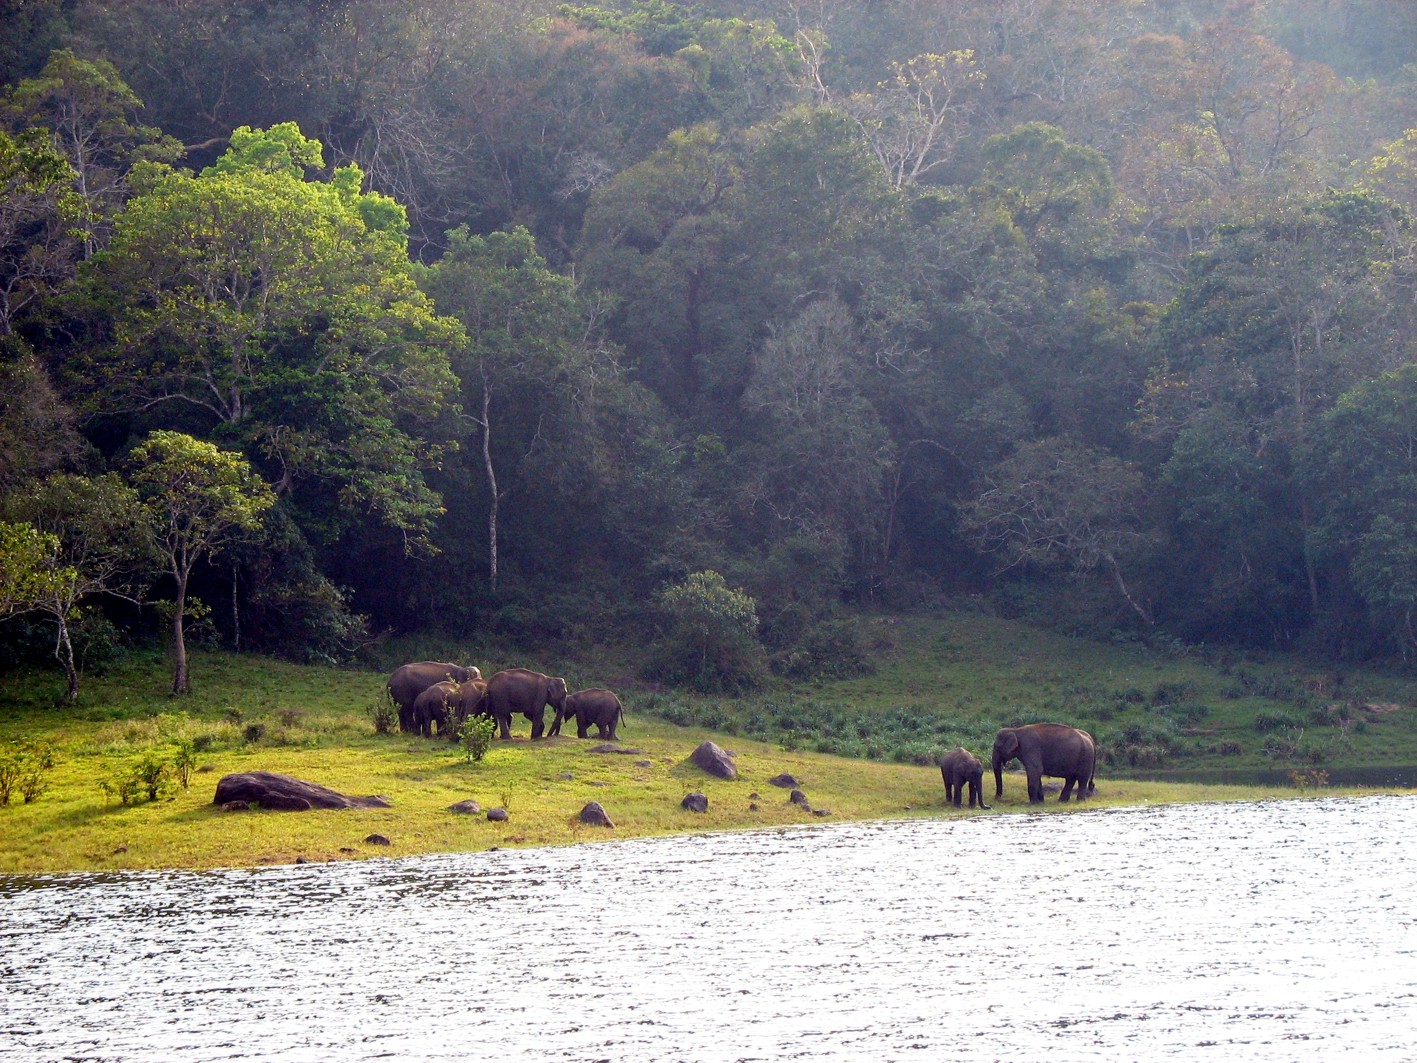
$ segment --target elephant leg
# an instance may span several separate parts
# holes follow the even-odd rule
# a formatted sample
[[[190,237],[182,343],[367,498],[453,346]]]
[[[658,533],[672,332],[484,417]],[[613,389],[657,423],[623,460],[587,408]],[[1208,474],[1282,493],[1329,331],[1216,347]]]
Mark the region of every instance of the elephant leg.
[[[499,737],[503,740],[511,740],[510,725],[510,715],[496,717],[499,729]]]
[[[589,727],[587,723],[583,723],[578,720],[577,725],[577,737],[581,739],[585,739],[589,737]]]
[[[1027,785],[1030,804],[1041,804],[1044,800],[1041,770],[1030,767],[1027,770]]]
[[[1069,801],[1071,792],[1073,788],[1075,780],[1075,776],[1070,775],[1065,777],[1064,785],[1059,798],[1059,803],[1065,803]]]
[[[531,739],[536,740],[540,739],[544,736],[545,728],[544,709],[528,715],[532,722]]]

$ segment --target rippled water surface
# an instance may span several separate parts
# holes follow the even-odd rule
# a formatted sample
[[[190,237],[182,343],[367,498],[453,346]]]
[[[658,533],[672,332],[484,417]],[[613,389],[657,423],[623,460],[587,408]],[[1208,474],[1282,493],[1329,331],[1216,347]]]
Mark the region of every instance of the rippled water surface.
[[[1401,1060],[1417,1060],[1417,797],[1385,797],[1137,809],[834,826],[424,858],[238,871],[0,880],[0,1058],[20,1060],[311,1060],[433,1059],[636,1060]]]

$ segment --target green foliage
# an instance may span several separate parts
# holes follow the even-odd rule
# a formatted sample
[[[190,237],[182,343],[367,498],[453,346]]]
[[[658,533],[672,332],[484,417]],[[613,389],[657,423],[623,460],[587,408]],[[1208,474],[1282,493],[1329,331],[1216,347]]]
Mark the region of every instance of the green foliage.
[[[391,696],[385,691],[370,704],[368,712],[376,734],[392,734],[397,732],[399,720],[398,709]]]
[[[123,805],[135,804],[140,796],[145,796],[149,802],[157,801],[168,792],[172,780],[173,766],[153,753],[148,753],[138,762],[106,779],[100,781],[99,787],[108,797],[116,796]]]
[[[46,776],[54,767],[54,748],[45,740],[15,740],[0,745],[0,806],[7,805],[10,801],[12,794],[18,791],[26,804],[36,802],[46,789]]]
[[[860,644],[857,628],[852,621],[838,619],[823,621],[809,629],[792,649],[774,658],[771,663],[774,672],[795,679],[844,679],[870,675],[875,672],[875,666]]]
[[[472,713],[458,725],[456,735],[468,763],[479,762],[484,759],[492,744],[496,731],[495,721],[490,717]]]
[[[750,596],[730,588],[720,573],[709,570],[690,574],[683,582],[666,587],[659,593],[659,604],[670,629],[652,650],[648,671],[653,678],[684,684],[704,692],[748,691],[761,684],[766,661],[756,635],[758,625],[755,602]]]

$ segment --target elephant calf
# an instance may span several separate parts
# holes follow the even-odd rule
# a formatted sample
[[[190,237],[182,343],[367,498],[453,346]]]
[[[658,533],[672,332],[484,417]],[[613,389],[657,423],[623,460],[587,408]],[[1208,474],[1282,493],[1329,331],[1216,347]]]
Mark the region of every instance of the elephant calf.
[[[946,791],[946,801],[957,808],[962,807],[963,790],[966,783],[969,789],[969,808],[989,809],[982,798],[982,762],[962,747],[941,756],[938,761]]]
[[[558,735],[563,720],[573,718],[577,721],[577,738],[588,738],[588,728],[593,724],[597,727],[599,739],[617,740],[616,730],[625,715],[622,704],[615,692],[602,688],[589,688],[569,694],[565,700],[564,709],[557,712],[549,731],[550,735]]]

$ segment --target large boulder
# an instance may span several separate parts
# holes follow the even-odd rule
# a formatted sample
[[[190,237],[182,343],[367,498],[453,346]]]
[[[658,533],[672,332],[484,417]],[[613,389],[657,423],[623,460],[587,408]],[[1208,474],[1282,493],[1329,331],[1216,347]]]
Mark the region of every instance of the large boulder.
[[[220,806],[239,801],[258,804],[262,809],[300,811],[321,808],[372,808],[391,807],[389,800],[378,796],[354,797],[283,774],[261,771],[225,775],[217,784],[214,803]]]
[[[734,755],[710,741],[705,741],[694,750],[689,759],[693,764],[709,774],[723,779],[732,780],[737,778],[738,771],[734,762]]]
[[[580,821],[590,825],[614,828],[613,823],[603,807],[597,802],[592,801],[586,804],[579,814]]]

